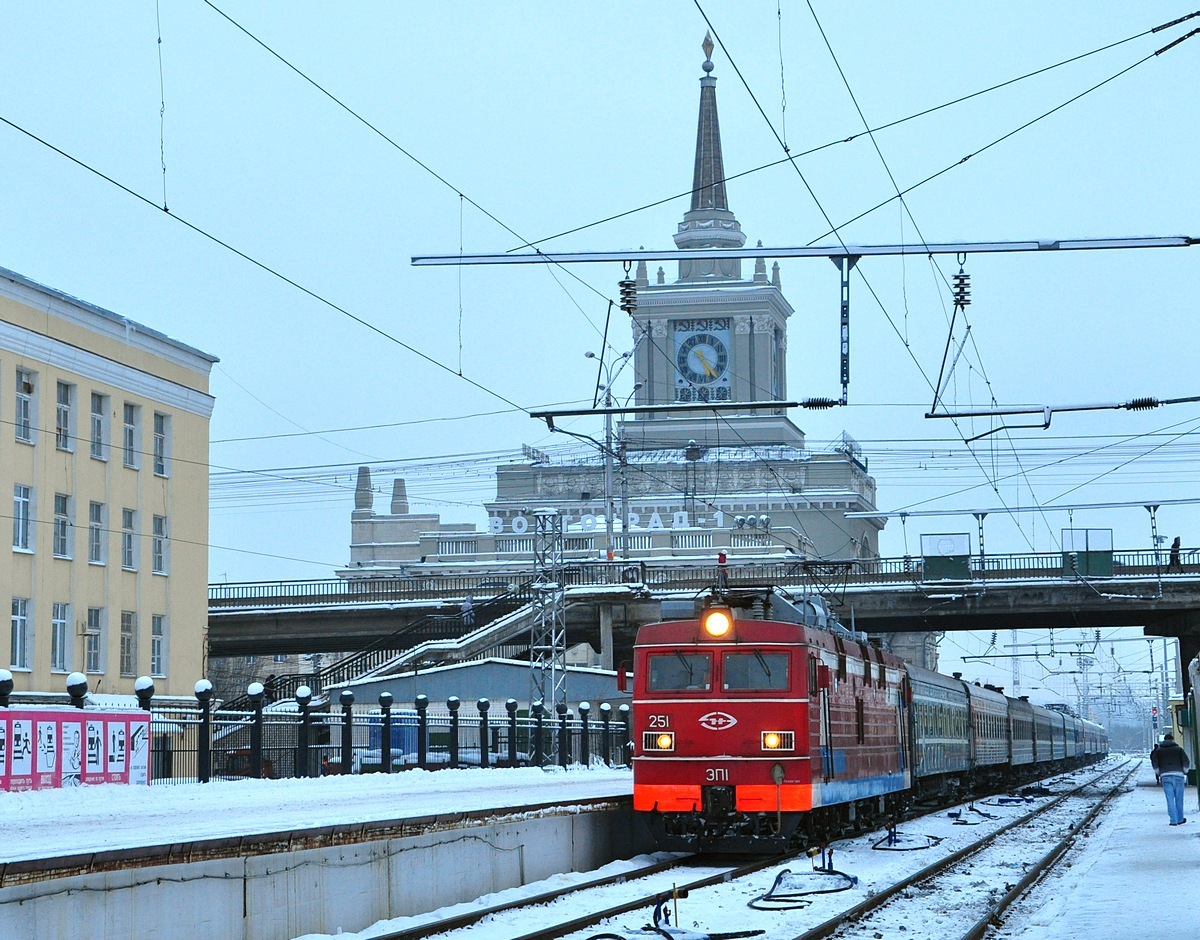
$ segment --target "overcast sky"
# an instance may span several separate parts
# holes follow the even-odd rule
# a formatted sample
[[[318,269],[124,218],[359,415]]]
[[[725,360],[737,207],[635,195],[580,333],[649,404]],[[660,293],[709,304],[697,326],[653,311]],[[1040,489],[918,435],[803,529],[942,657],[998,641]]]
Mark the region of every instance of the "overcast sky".
[[[139,321],[221,358],[213,373],[211,581],[326,577],[347,561],[354,466],[375,463],[381,493],[396,473],[406,476],[413,509],[482,525],[495,461],[528,443],[548,450],[567,445],[520,409],[591,401],[596,371],[583,352],[597,350],[621,266],[412,268],[411,255],[506,250],[657,202],[654,207],[541,244],[561,250],[665,248],[688,203],[706,14],[721,42],[713,55],[726,170],[729,202],[753,246],[837,242],[866,244],[1199,234],[1195,94],[1200,35],[1154,57],[1200,19],[1134,40],[950,108],[810,154],[805,152],[899,119],[1139,34],[1190,11],[1178,3],[839,4],[694,2],[353,3],[150,1],[103,6],[80,2],[12,5],[0,73],[0,265]],[[963,445],[988,424],[924,419],[947,339],[954,257],[862,260],[853,283],[850,408],[793,414],[815,451],[847,432],[860,441],[878,482],[880,509],[969,509],[1184,499],[1196,495],[1198,404],[1144,411],[1055,414],[1050,430],[1016,430]],[[971,330],[943,399],[953,409],[1000,403],[1057,407],[1200,395],[1195,376],[1196,249],[969,256]],[[789,395],[838,397],[838,284],[833,265],[820,259],[782,262],[782,288],[797,311],[789,326]],[[1066,526],[1112,528],[1117,548],[1150,547],[1149,514],[1133,509],[988,515],[988,552],[1054,551]],[[972,516],[894,519],[881,539],[884,556],[919,552],[921,533],[968,532],[977,551]],[[1172,505],[1159,511],[1160,532],[1200,546],[1200,510]],[[249,32],[391,139],[385,140],[264,49]],[[630,348],[629,326],[615,319],[609,354]],[[945,174],[853,222],[880,202],[944,169]],[[598,434],[600,420],[575,422],[576,431]],[[965,336],[957,323],[950,358]]]

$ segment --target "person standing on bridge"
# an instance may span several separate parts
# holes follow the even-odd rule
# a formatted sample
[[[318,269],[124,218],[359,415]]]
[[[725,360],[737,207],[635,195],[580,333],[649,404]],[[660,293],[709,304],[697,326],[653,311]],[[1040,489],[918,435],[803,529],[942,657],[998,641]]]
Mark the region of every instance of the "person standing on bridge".
[[[1187,821],[1183,814],[1183,800],[1186,777],[1190,762],[1186,753],[1174,740],[1172,731],[1164,733],[1164,741],[1151,753],[1151,762],[1158,780],[1163,788],[1165,794],[1171,826],[1181,825]]]
[[[467,628],[473,628],[475,621],[475,616],[473,600],[472,596],[468,595],[463,602],[460,610],[463,626]]]
[[[1181,554],[1181,536],[1176,536],[1170,548],[1169,555],[1168,572],[1176,571],[1182,573]]]

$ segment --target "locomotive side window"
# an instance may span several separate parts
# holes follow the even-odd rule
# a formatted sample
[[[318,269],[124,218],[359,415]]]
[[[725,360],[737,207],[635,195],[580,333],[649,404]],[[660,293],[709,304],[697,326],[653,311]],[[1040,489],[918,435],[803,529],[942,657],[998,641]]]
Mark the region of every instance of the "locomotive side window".
[[[750,653],[726,653],[723,658],[723,690],[786,690],[789,686],[789,656],[785,653],[763,653],[758,650]]]
[[[648,657],[649,675],[649,691],[675,691],[696,690],[709,691],[711,687],[711,657],[709,653],[697,654],[687,654],[678,651],[668,654],[653,654]]]

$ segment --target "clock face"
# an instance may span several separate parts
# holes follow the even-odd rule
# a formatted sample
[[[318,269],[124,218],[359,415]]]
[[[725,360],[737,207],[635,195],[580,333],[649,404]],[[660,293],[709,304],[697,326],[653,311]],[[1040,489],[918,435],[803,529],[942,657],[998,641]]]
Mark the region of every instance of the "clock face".
[[[730,325],[728,317],[674,321],[676,383],[676,400],[682,402],[729,401],[731,388],[730,361]]]
[[[679,343],[676,359],[679,372],[689,382],[696,385],[709,385],[724,376],[728,367],[728,351],[724,341],[711,333],[701,332],[692,334]]]

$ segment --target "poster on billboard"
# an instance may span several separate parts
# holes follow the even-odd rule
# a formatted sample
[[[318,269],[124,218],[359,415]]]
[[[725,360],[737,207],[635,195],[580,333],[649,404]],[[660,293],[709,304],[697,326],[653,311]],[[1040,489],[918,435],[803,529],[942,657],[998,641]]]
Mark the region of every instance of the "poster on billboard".
[[[149,766],[150,713],[142,711],[99,711],[49,707],[34,709],[0,709],[0,790],[15,791],[78,786],[84,784],[115,783],[144,785],[150,783]]]

